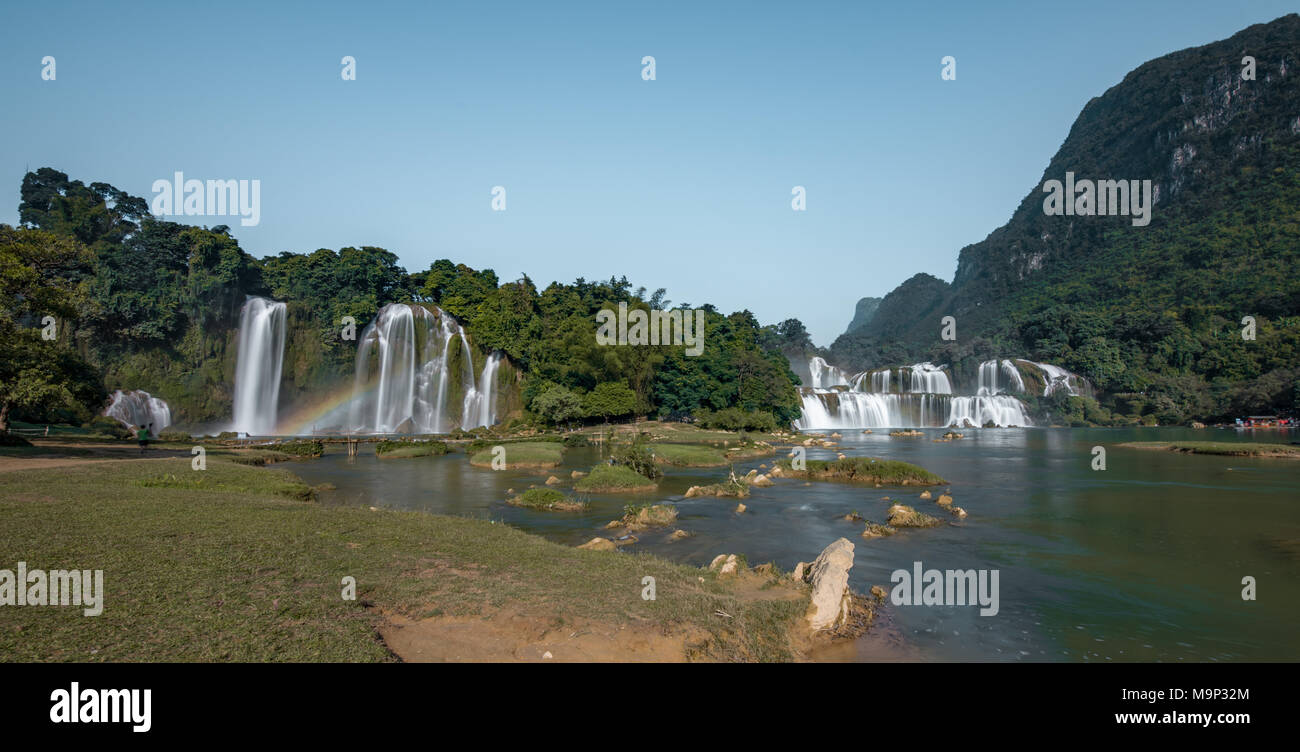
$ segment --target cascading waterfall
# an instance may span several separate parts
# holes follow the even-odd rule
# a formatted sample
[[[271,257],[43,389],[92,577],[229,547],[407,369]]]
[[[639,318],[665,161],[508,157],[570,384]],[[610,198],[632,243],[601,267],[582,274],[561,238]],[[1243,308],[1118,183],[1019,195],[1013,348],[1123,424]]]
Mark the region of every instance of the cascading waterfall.
[[[500,357],[495,352],[486,360],[479,384],[475,384],[473,353],[463,328],[443,311],[422,306],[394,303],[384,307],[363,333],[359,346],[350,421],[353,431],[371,433],[446,433],[456,426],[467,429],[495,423],[495,379]],[[463,391],[459,415],[450,414],[450,394],[455,389],[453,363],[458,354],[460,358],[459,386]]]
[[[934,394],[952,394],[952,388],[947,373],[942,368],[931,363],[926,362],[912,365],[910,369],[910,382],[908,391],[913,393]]]
[[[1013,363],[1005,361],[988,361],[980,367],[978,388],[975,396],[954,396],[952,382],[945,367],[926,362],[899,368],[896,393],[891,369],[882,369],[847,376],[839,369],[826,363],[809,363],[816,385],[800,389],[804,413],[794,425],[800,429],[969,426],[978,427],[991,423],[1000,426],[1032,426],[1022,401],[998,388],[999,374],[1010,388],[1023,392],[1024,385]]]
[[[116,419],[129,428],[152,425],[152,430],[155,434],[171,424],[171,415],[169,406],[165,401],[142,390],[115,390],[109,407],[105,410],[104,415]]]
[[[977,394],[981,396],[989,396],[1012,391],[1020,393],[1025,393],[1025,386],[1018,369],[1009,359],[984,361],[979,369]],[[999,386],[999,374],[1005,386]]]
[[[279,391],[286,329],[286,304],[260,297],[249,297],[242,308],[241,315],[233,410],[233,431],[252,435],[270,435],[276,430]]]
[[[1043,396],[1049,396],[1063,389],[1070,396],[1090,395],[1092,390],[1091,384],[1085,379],[1063,368],[1051,364],[1035,362],[1021,359],[1020,362],[1036,368],[1042,372],[1045,384]]]
[[[840,369],[829,365],[822,357],[813,356],[808,363],[812,382],[811,388],[829,388],[835,386],[848,385],[848,381],[844,372]]]
[[[462,427],[466,429],[482,426],[492,426],[496,421],[496,399],[495,388],[496,376],[501,357],[500,352],[493,352],[488,356],[478,382],[478,387],[467,394]]]

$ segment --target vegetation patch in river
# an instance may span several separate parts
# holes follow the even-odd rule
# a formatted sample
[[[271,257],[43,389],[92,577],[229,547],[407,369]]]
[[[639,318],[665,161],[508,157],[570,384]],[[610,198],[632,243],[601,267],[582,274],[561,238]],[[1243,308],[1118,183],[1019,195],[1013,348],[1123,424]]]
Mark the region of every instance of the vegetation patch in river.
[[[507,468],[542,467],[554,467],[562,462],[563,445],[557,441],[542,441],[540,442],[523,442],[503,444],[504,458]],[[470,464],[479,467],[492,467],[494,447],[488,447],[471,454]]]
[[[1289,458],[1300,458],[1300,446],[1272,443],[1244,442],[1177,441],[1173,442],[1122,442],[1121,447],[1149,450],[1163,450],[1184,453],[1226,456]]]
[[[322,456],[324,452],[324,443],[318,440],[292,440],[272,444],[256,445],[251,448],[261,451],[271,451],[299,458],[314,458]]]
[[[383,459],[423,457],[430,456],[441,456],[450,452],[450,448],[445,442],[437,441],[416,441],[405,439],[401,440],[387,440],[379,442],[376,447],[376,456]]]
[[[784,476],[809,480],[836,481],[867,484],[894,485],[940,485],[948,483],[944,479],[929,471],[906,462],[865,457],[852,457],[832,461],[812,460],[805,461],[805,470],[794,470],[790,460],[781,460],[778,464]]]
[[[656,483],[627,466],[602,464],[593,467],[589,474],[577,480],[573,488],[580,492],[632,492],[654,490]]]
[[[587,506],[585,502],[570,497],[558,490],[551,488],[531,488],[512,498],[507,502],[512,505],[538,510],[571,511],[581,511]]]

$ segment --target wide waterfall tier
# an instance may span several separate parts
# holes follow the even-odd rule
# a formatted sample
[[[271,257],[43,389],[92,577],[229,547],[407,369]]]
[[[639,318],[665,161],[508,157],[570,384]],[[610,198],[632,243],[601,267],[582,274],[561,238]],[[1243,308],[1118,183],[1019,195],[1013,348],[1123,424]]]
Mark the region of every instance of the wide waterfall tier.
[[[1011,395],[971,396],[925,393],[886,393],[853,391],[849,389],[820,389],[802,388],[802,414],[794,427],[804,429],[956,427],[979,427],[991,424],[1002,427],[1032,425],[1023,402]]]
[[[896,427],[934,427],[1027,426],[1032,425],[1024,403],[1008,391],[1024,392],[1024,384],[1011,361],[989,361],[980,367],[978,387],[968,397],[957,394],[947,367],[928,362],[849,374],[815,357],[810,364],[814,385],[800,389],[803,415],[795,424],[798,429],[877,428]]]
[[[1017,395],[1091,395],[1091,386],[1086,379],[1057,366],[1020,359],[991,359],[980,364],[973,384],[967,378],[964,388],[957,388],[947,366],[928,362],[872,370],[851,374],[814,356],[809,363],[812,385],[800,389],[803,411],[797,429],[833,429],[837,428],[1031,426],[1027,405]]]
[[[279,394],[286,330],[286,304],[260,297],[248,297],[241,311],[236,372],[232,430],[250,435],[274,435],[277,426]]]
[[[350,418],[352,430],[365,433],[446,433],[457,427],[464,429],[490,425],[496,422],[496,377],[500,358],[495,352],[485,360],[480,377],[476,380],[473,352],[462,326],[439,308],[408,304],[390,304],[384,307],[363,333],[358,348],[355,385]]]
[[[165,401],[142,390],[115,390],[111,402],[103,415],[116,419],[129,428],[135,428],[141,426],[150,426],[154,434],[172,424],[170,407]]]

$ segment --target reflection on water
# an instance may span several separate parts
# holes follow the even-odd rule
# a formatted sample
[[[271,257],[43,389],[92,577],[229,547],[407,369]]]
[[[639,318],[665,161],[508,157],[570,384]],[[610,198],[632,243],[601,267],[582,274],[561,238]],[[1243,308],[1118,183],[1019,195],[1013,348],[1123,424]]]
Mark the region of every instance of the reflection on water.
[[[339,489],[325,494],[324,503],[388,506],[503,521],[564,544],[576,545],[592,538],[629,503],[670,502],[679,509],[679,527],[695,535],[670,544],[665,531],[645,533],[633,548],[701,567],[719,553],[744,553],[751,564],[773,561],[786,570],[813,557],[837,536],[857,544],[851,586],[864,593],[874,584],[890,587],[890,573],[921,561],[926,569],[999,569],[1000,613],[981,618],[976,607],[887,606],[877,636],[837,650],[836,658],[880,658],[880,634],[893,635],[905,646],[905,657],[953,660],[1175,661],[1300,660],[1300,508],[1296,491],[1300,461],[1214,457],[1123,449],[1113,445],[1133,440],[1286,440],[1287,434],[1162,429],[992,429],[967,431],[964,440],[932,443],[942,429],[912,440],[844,430],[844,452],[912,461],[949,479],[955,502],[971,515],[962,523],[869,541],[861,538],[862,525],[840,519],[852,510],[882,523],[889,496],[947,520],[942,510],[910,488],[870,488],[779,479],[772,488],[754,488],[744,514],[734,514],[735,499],[681,498],[688,486],[718,481],[727,468],[671,469],[655,493],[591,495],[589,510],[579,513],[537,512],[506,505],[507,489],[522,490],[555,474],[569,488],[571,470],[588,470],[599,458],[593,449],[568,450],[562,468],[494,471],[471,467],[464,455],[382,461],[367,453],[350,462],[341,450],[295,468],[308,483],[332,482]],[[1093,472],[1091,448],[1107,446],[1107,470]],[[1257,601],[1241,600],[1242,577],[1256,577]],[[737,472],[773,461],[763,458],[737,463]],[[834,458],[831,450],[814,449],[809,459]]]

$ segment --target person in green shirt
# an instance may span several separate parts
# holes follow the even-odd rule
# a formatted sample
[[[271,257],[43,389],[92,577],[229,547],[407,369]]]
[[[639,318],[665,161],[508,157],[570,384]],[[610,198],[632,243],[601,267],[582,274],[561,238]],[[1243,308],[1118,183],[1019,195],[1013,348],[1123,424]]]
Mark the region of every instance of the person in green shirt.
[[[148,441],[150,440],[149,430],[145,425],[139,426],[136,435],[142,455],[146,450]]]

